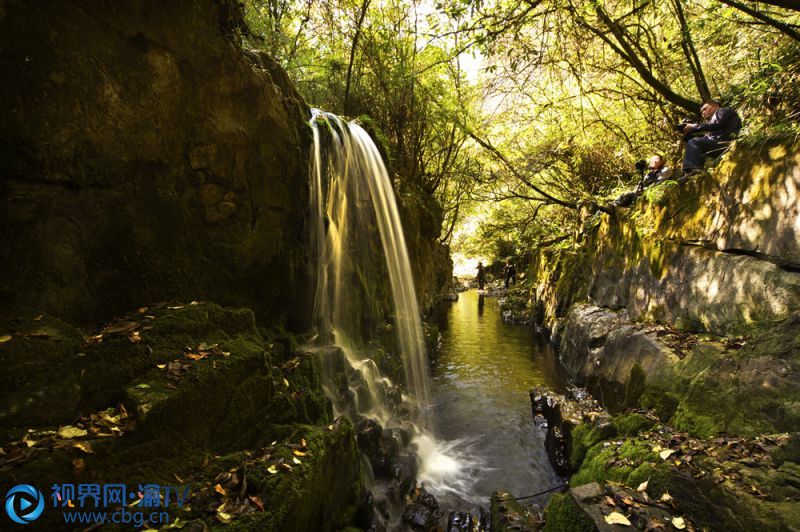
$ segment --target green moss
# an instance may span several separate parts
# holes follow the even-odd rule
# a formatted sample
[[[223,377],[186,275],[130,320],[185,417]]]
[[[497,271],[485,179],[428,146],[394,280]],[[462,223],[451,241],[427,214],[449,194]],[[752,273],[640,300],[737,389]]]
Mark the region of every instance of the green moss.
[[[628,380],[625,386],[624,406],[629,407],[634,407],[638,405],[639,401],[645,390],[647,379],[647,375],[640,363],[636,362],[631,369]]]
[[[686,403],[682,403],[677,409],[670,421],[676,429],[689,432],[693,435],[703,438],[712,437],[722,430],[719,418],[711,413],[703,414],[696,412]]]
[[[592,520],[580,507],[569,494],[556,494],[550,499],[545,512],[545,532],[591,532],[596,530],[595,524]]]
[[[680,403],[680,397],[676,394],[659,387],[647,389],[641,398],[640,403],[643,407],[654,410],[661,421],[666,422],[673,416]]]
[[[613,420],[613,424],[616,429],[617,434],[621,436],[634,436],[653,427],[655,423],[654,421],[640,414],[633,413],[616,416]]]
[[[592,482],[604,482],[609,480],[628,484],[628,477],[644,463],[655,463],[660,459],[649,444],[636,440],[626,440],[620,447],[613,444],[606,446],[600,443],[589,449],[579,471],[571,479],[571,484],[580,485]]]
[[[657,184],[647,188],[644,192],[643,197],[648,203],[659,206],[665,205],[670,200],[670,191],[679,184],[675,181],[670,180]]]
[[[573,429],[571,433],[572,440],[569,461],[569,466],[571,470],[575,471],[579,469],[589,449],[599,442],[616,435],[616,429],[614,425],[610,423],[599,426],[588,423],[582,423]]]
[[[333,426],[333,430],[323,427],[296,425],[289,427],[295,439],[305,437],[310,453],[301,458],[301,464],[294,464],[291,472],[281,471],[277,474],[270,474],[265,465],[248,468],[248,482],[262,499],[267,510],[243,516],[224,528],[228,530],[263,530],[267,531],[340,529],[351,524],[359,505],[363,488],[363,480],[353,425],[344,418]],[[218,472],[236,465],[247,457],[238,453],[218,463],[211,464],[206,474],[210,479]],[[281,445],[272,453],[271,461],[282,458],[291,463],[294,456],[289,448]]]

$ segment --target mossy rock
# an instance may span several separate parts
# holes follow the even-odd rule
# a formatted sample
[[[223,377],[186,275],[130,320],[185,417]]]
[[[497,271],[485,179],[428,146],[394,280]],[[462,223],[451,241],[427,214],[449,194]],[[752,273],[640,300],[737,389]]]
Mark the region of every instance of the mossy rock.
[[[247,468],[248,492],[260,496],[266,511],[244,515],[225,525],[204,518],[212,529],[280,531],[289,530],[339,530],[353,523],[362,501],[363,489],[363,476],[353,426],[346,418],[341,418],[329,427],[294,425],[279,427],[283,437],[305,438],[309,449],[299,465],[293,462],[294,455],[291,449],[280,445],[270,458],[270,463],[282,458],[293,466],[291,472],[280,469],[273,475],[266,465]],[[211,462],[202,473],[211,480],[216,474],[238,466],[249,456],[243,453],[236,453]],[[200,504],[215,508],[220,503],[218,494],[207,489]],[[195,515],[200,509],[194,508]]]
[[[670,190],[679,185],[675,180],[669,180],[654,185],[644,190],[643,197],[648,203],[658,206],[666,205],[670,198]]]
[[[70,421],[81,399],[81,388],[80,375],[74,370],[85,357],[82,346],[82,336],[79,330],[51,316],[37,316],[28,314],[21,316],[0,316],[0,336],[11,336],[0,344],[0,364],[4,368],[0,378],[0,432],[6,440],[10,439],[22,429],[35,428]]]
[[[555,495],[550,499],[545,512],[545,523],[544,532],[593,532],[597,530],[594,522],[575,501],[569,493]]]

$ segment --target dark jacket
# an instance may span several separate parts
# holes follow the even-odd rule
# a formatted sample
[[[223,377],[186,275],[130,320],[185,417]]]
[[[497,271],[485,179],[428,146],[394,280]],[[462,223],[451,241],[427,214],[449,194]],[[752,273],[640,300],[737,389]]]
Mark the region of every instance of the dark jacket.
[[[709,121],[697,127],[691,134],[703,133],[710,139],[723,142],[732,141],[738,134],[742,126],[742,121],[738,114],[734,109],[728,108],[719,108],[713,115]]]

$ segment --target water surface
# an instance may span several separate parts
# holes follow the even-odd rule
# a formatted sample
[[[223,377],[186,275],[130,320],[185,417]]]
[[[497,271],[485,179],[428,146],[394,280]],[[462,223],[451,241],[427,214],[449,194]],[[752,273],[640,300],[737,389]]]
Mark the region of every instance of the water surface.
[[[564,383],[555,352],[543,337],[528,327],[507,325],[501,321],[497,299],[480,296],[475,290],[461,293],[458,302],[448,303],[437,311],[434,320],[441,328],[442,340],[440,351],[432,366],[432,428],[436,439],[447,448],[439,464],[435,458],[423,461],[423,466],[431,469],[429,476],[423,471],[420,480],[438,483],[432,487],[443,508],[469,510],[478,505],[486,507],[491,494],[502,488],[519,497],[529,495],[560,484],[562,480],[552,470],[544,449],[544,431],[533,426],[529,397],[530,388],[536,384],[544,384],[560,390]],[[452,467],[446,456],[458,456],[459,479],[448,478],[432,469]],[[544,504],[547,496],[524,501]]]

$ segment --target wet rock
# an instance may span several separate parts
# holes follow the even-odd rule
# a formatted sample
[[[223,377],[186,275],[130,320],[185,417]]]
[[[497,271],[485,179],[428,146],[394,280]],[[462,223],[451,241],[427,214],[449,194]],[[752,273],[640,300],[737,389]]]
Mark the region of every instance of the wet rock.
[[[414,493],[411,502],[407,504],[403,513],[402,518],[403,523],[415,530],[429,530],[438,526],[438,522],[442,515],[439,509],[438,503],[433,495],[426,491],[424,487],[418,487]]]
[[[395,463],[399,450],[398,442],[391,431],[383,429],[377,422],[371,419],[363,419],[358,423],[356,428],[358,445],[363,455],[367,457],[375,474],[380,478],[390,478],[394,476],[395,468]]]
[[[565,395],[556,394],[544,387],[536,387],[530,393],[533,418],[547,429],[545,445],[550,463],[559,475],[566,476],[577,471],[583,456],[577,455],[574,435],[575,429],[589,427],[594,439],[601,439],[615,433],[610,415],[584,390],[570,386]]]
[[[477,517],[473,512],[461,512],[459,511],[451,512],[448,518],[447,532],[487,532],[491,530],[490,521],[490,516],[485,512],[483,508],[479,508]]]
[[[505,491],[496,491],[491,498],[491,528],[492,532],[504,532],[508,531],[533,532],[540,530],[543,523],[543,515],[536,509],[529,508],[524,506],[514,499],[513,495]]]

